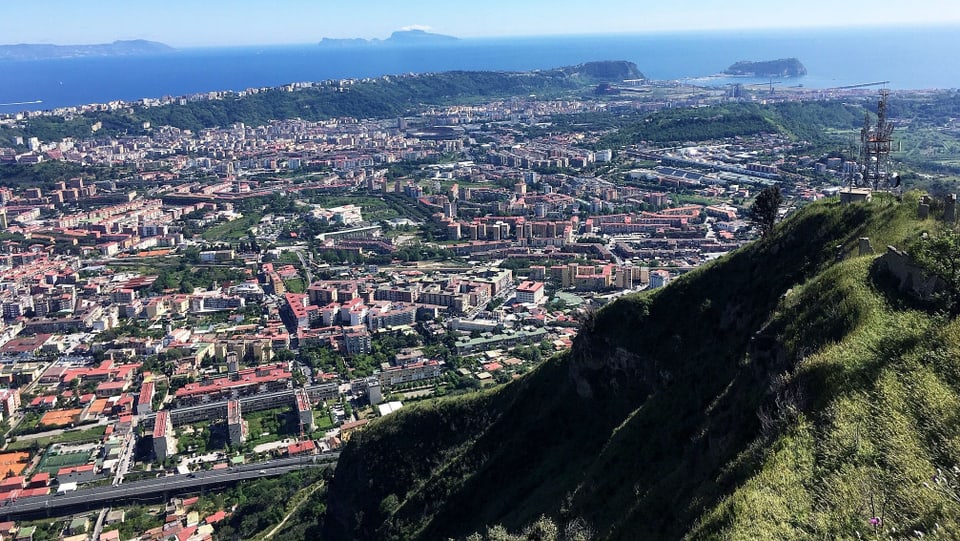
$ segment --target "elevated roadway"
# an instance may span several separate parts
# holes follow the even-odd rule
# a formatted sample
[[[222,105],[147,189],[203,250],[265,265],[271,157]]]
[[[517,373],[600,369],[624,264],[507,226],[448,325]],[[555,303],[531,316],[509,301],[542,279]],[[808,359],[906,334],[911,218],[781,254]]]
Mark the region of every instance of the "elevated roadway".
[[[275,476],[300,469],[315,466],[334,467],[339,457],[339,451],[324,454],[271,460],[266,462],[246,464],[227,469],[203,471],[186,474],[179,474],[128,482],[118,485],[83,488],[70,492],[20,498],[0,507],[0,520],[5,521],[23,517],[44,516],[54,516],[116,504],[127,505],[167,498],[174,494],[203,492],[208,487],[227,485],[238,481]]]

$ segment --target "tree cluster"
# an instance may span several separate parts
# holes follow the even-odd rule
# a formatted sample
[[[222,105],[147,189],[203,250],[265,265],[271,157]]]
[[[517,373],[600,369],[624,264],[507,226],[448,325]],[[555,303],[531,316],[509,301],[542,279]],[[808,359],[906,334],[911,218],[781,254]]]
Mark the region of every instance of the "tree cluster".
[[[748,216],[755,226],[760,232],[762,237],[766,237],[772,230],[777,218],[779,208],[783,202],[783,197],[778,186],[774,186],[766,188],[760,192],[751,206],[748,211]]]

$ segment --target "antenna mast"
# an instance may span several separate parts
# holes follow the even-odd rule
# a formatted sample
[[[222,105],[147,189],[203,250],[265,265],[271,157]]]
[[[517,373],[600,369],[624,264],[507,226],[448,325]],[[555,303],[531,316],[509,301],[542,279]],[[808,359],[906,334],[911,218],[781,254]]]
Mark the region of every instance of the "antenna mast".
[[[876,190],[890,187],[890,176],[887,167],[892,144],[892,132],[894,127],[887,119],[887,103],[890,92],[885,89],[881,89],[877,110],[877,124],[873,127],[867,114],[861,132],[860,167],[863,185]],[[855,183],[861,179],[856,178],[851,182]]]

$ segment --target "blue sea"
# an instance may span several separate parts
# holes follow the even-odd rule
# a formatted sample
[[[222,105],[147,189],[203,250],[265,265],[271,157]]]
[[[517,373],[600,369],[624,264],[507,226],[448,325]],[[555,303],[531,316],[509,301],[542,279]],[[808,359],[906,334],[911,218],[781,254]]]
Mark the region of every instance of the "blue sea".
[[[238,90],[297,82],[456,70],[521,70],[546,69],[596,60],[632,60],[649,79],[686,80],[706,85],[724,85],[732,79],[711,77],[737,61],[796,57],[808,68],[808,76],[784,81],[785,85],[825,88],[883,81],[892,89],[960,88],[960,72],[953,65],[960,52],[960,27],[890,28],[860,28],[775,31],[623,34],[514,38],[466,39],[451,43],[402,48],[374,47],[331,48],[314,45],[182,49],[165,56],[90,58],[0,62],[0,113],[165,96],[220,90]]]

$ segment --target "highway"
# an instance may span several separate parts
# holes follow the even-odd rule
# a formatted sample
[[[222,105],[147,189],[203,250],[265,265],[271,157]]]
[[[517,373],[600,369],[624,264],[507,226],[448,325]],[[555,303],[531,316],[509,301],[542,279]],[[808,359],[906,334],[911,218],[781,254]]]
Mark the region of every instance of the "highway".
[[[156,499],[157,495],[200,491],[207,486],[228,484],[238,481],[280,475],[294,470],[321,464],[334,465],[339,457],[339,451],[318,455],[277,459],[264,462],[247,464],[227,469],[203,471],[180,475],[174,475],[128,482],[118,485],[100,486],[64,493],[22,498],[0,507],[0,519],[6,521],[22,515],[36,515],[40,514],[57,515],[56,510],[73,507],[89,509],[108,505],[113,502],[132,503],[142,500]]]

